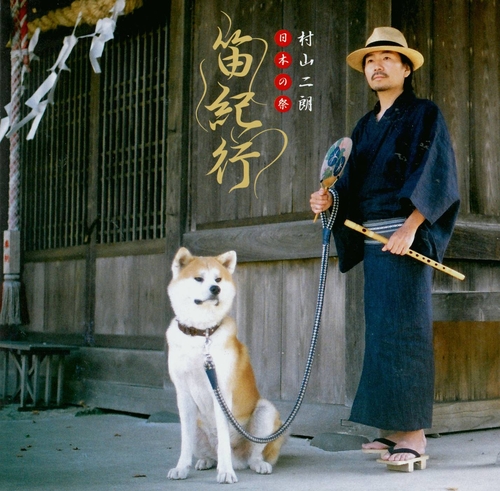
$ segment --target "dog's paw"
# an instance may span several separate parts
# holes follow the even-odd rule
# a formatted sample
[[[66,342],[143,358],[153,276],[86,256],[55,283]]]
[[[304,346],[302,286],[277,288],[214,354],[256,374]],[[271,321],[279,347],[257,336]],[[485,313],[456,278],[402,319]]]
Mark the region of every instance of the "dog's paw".
[[[179,468],[177,467],[170,470],[167,475],[168,479],[177,480],[179,480],[186,479],[189,473],[189,467]]]
[[[257,473],[262,474],[271,474],[273,470],[273,469],[272,465],[267,462],[263,460],[258,460],[260,461],[251,462],[249,467]]]
[[[206,470],[211,469],[216,466],[216,461],[212,459],[208,458],[204,458],[206,459],[199,459],[196,464],[195,467],[196,470]]]
[[[233,472],[218,472],[217,481],[221,484],[228,484],[237,483],[238,479],[235,473]]]

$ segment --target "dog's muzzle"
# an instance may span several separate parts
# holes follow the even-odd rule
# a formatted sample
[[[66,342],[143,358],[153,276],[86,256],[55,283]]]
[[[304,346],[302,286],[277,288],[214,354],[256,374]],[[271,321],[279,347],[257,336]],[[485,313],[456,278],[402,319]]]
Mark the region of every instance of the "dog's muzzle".
[[[196,305],[200,305],[207,301],[214,301],[216,306],[219,304],[218,298],[219,292],[220,294],[221,289],[220,287],[216,285],[212,285],[209,290],[211,294],[211,295],[208,299],[204,300],[199,299],[195,299],[194,302]]]

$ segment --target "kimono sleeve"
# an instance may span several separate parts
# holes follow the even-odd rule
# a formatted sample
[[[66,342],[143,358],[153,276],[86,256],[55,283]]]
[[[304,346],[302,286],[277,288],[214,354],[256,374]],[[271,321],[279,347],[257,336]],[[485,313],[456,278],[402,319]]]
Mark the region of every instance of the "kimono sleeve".
[[[430,128],[430,130],[416,131],[419,136],[415,158],[417,162],[410,163],[414,170],[408,177],[400,193],[400,199],[407,198],[425,217],[431,225],[435,222],[453,205],[459,200],[455,157],[449,134],[443,117],[436,105],[432,104],[427,109],[419,124],[424,128]]]
[[[425,216],[426,222],[422,228],[422,234],[427,236],[425,240],[427,250],[421,252],[441,261],[451,235],[457,217],[460,200],[458,190],[456,163],[451,140],[443,117],[438,107],[431,102],[425,108],[423,116],[417,119],[419,127],[415,133],[419,136],[416,142],[415,162],[411,163],[410,169],[412,169],[400,193],[400,200],[407,200]]]

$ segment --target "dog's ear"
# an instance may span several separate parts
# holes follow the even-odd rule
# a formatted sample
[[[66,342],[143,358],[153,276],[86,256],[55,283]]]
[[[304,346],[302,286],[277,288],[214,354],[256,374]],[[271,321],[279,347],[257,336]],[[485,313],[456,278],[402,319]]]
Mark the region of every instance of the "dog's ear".
[[[194,258],[188,249],[182,246],[177,252],[174,258],[171,268],[173,275],[174,280],[180,274],[181,270],[189,264]]]
[[[235,251],[229,251],[225,253],[220,255],[215,258],[231,273],[229,274],[233,274],[234,271],[236,266],[237,260],[237,256]]]

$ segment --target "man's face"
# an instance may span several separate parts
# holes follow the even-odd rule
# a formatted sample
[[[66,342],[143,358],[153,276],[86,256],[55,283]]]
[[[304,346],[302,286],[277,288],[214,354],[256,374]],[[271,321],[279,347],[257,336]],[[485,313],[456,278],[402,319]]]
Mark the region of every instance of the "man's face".
[[[364,62],[364,72],[369,85],[372,90],[379,92],[390,90],[402,90],[405,78],[411,73],[410,69],[407,65],[402,63],[399,53],[391,51],[377,51],[366,55]]]

